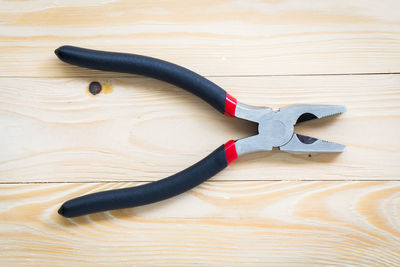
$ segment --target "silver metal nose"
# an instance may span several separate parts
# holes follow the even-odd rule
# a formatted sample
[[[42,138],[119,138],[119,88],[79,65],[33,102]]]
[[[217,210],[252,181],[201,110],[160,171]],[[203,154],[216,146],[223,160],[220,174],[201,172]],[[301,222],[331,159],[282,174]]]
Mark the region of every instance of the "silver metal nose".
[[[346,150],[346,146],[339,144],[318,139],[298,134],[293,134],[293,136],[288,143],[280,147],[280,150],[287,152],[294,153],[330,153],[343,152]]]

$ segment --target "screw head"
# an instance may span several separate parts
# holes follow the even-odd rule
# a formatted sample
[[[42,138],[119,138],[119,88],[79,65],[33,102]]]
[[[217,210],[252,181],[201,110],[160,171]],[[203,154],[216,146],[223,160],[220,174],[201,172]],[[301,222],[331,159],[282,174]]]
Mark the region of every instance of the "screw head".
[[[102,89],[102,86],[99,82],[95,81],[94,81],[89,84],[89,91],[92,95],[96,95],[100,93]]]

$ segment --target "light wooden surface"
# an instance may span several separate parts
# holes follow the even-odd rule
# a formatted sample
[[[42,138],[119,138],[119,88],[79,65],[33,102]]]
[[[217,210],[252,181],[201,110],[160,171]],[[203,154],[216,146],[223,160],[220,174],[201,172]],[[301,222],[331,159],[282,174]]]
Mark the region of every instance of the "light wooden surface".
[[[396,266],[400,265],[399,226],[400,183],[396,182],[336,182],[248,181],[222,182],[210,181],[187,193],[161,203],[149,206],[97,214],[69,220],[64,219],[57,215],[56,210],[62,201],[87,192],[136,185],[136,183],[34,184],[8,184],[0,187],[2,206],[0,214],[3,219],[0,227],[2,263],[6,265],[23,264],[54,266],[60,264],[117,265],[189,265],[196,263],[206,266],[213,265],[240,265],[244,263],[256,265],[325,265]]]
[[[34,266],[83,265],[186,266],[190,265],[211,266],[253,265],[258,266],[321,266],[400,266],[400,21],[398,1],[164,1],[43,1],[0,1],[0,266],[30,265]],[[157,204],[69,219],[62,218],[55,212],[63,201],[90,192],[135,185],[163,178],[192,164],[229,139],[252,135],[257,129],[251,124],[222,116],[199,99],[173,86],[143,77],[87,70],[63,64],[53,54],[54,49],[64,44],[149,55],[175,62],[206,76],[243,102],[276,108],[295,103],[344,104],[349,109],[344,115],[298,126],[298,132],[347,145],[347,152],[337,155],[293,155],[276,151],[245,156],[208,182],[185,194]],[[107,87],[107,92],[94,96],[86,90],[90,81],[98,81]]]

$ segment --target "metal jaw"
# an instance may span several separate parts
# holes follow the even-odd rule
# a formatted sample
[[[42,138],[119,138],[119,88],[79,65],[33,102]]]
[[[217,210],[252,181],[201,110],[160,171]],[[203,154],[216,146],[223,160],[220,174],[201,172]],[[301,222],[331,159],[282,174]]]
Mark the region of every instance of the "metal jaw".
[[[346,107],[338,105],[294,105],[282,108],[276,112],[269,108],[251,106],[237,102],[235,117],[258,123],[258,134],[256,135],[241,139],[235,142],[237,153],[239,155],[252,152],[261,151],[270,151],[274,147],[280,148],[280,150],[293,153],[313,153],[336,152],[341,152],[345,150],[345,146],[294,133],[294,127],[296,123],[306,121],[317,118],[321,118],[345,112]]]

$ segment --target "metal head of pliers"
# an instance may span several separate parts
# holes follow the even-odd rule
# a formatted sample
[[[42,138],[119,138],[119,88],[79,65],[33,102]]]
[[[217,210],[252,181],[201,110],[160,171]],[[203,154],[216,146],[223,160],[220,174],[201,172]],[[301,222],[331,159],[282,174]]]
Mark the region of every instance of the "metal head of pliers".
[[[238,156],[247,153],[259,151],[268,151],[275,147],[287,152],[294,153],[312,153],[343,152],[346,146],[325,141],[312,137],[302,135],[294,133],[294,126],[298,123],[302,122],[334,115],[342,113],[346,111],[346,107],[339,105],[294,105],[285,107],[275,111],[270,108],[265,108],[246,105],[241,103],[237,103],[235,113],[235,117],[258,123],[258,134],[253,136],[238,140],[235,143],[236,149]]]

